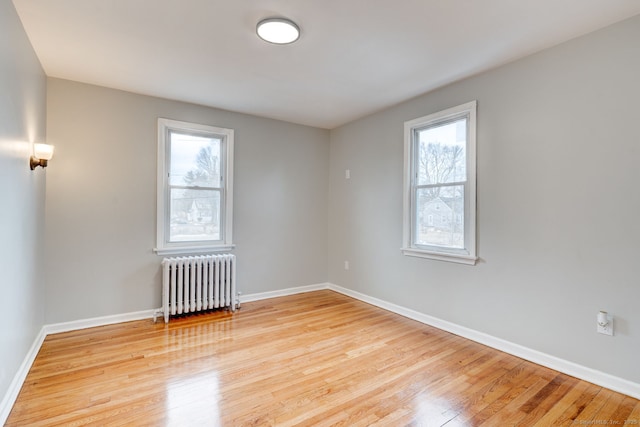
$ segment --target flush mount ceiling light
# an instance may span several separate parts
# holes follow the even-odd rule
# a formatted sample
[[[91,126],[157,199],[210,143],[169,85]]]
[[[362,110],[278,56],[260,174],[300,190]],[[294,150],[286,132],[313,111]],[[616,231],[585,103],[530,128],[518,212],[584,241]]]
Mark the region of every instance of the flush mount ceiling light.
[[[300,28],[293,22],[285,18],[269,18],[261,21],[257,24],[256,31],[260,38],[268,42],[276,44],[287,44],[295,42],[300,37]]]

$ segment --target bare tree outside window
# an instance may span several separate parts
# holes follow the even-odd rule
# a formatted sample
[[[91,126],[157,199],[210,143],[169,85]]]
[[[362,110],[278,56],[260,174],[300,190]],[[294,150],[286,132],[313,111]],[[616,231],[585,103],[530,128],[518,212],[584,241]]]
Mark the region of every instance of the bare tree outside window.
[[[191,186],[219,186],[220,177],[219,160],[219,152],[214,153],[212,145],[209,145],[200,149],[195,160],[196,167],[188,171],[184,177],[185,184]]]

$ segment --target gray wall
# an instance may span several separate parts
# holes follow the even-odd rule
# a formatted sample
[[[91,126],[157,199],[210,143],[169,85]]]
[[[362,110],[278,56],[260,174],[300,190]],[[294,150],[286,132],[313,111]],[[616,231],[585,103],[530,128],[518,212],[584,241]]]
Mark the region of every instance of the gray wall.
[[[46,323],[53,323],[158,308],[161,302],[160,257],[153,253],[156,233],[156,184],[157,118],[161,117],[235,129],[234,190],[234,238],[238,260],[239,289],[245,294],[327,282],[327,226],[329,139],[328,131],[199,106],[50,78],[47,85],[48,136],[56,145],[56,157],[48,171],[46,210],[47,227],[45,240],[47,283]]]
[[[239,263],[240,289],[246,294],[328,281],[593,368],[640,383],[636,359],[640,351],[639,264],[635,258],[640,234],[636,213],[640,207],[639,129],[637,125],[640,65],[640,16],[492,71],[417,98],[329,132],[255,117],[45,77],[10,2],[0,1],[0,177],[0,261],[3,301],[10,301],[0,313],[0,341],[0,397],[4,394],[43,323],[52,323],[156,308],[160,303],[159,257],[152,253],[155,240],[156,117],[164,117],[236,129],[234,236]],[[478,99],[478,234],[480,263],[474,267],[401,256],[402,122],[472,100]],[[56,155],[47,170],[29,171],[27,163],[33,141],[45,141],[45,85],[47,81],[48,141],[56,145]],[[616,337],[595,334],[595,315],[602,308],[616,315]],[[46,176],[46,233],[43,227]],[[344,180],[344,169],[351,169],[351,180]],[[351,270],[343,270],[343,261],[350,260]],[[39,268],[44,261],[47,285]]]
[[[640,167],[640,106],[640,17],[634,18],[407,102],[331,131],[330,153],[329,252],[329,279],[332,283],[639,383],[638,357],[640,353],[640,270],[639,253]],[[402,256],[400,252],[402,241],[402,190],[403,122],[476,99],[478,103],[478,247],[481,260],[476,267]],[[615,314],[615,337],[596,334],[596,315],[601,308]],[[344,180],[344,170],[351,169],[351,180]],[[344,260],[350,260],[350,271],[343,270]]]
[[[29,168],[28,160],[32,152],[32,142],[45,142],[45,76],[25,33],[11,1],[1,0],[0,5],[0,272],[0,293],[3,306],[0,312],[0,386],[0,401],[44,323],[43,313],[44,291],[42,268],[42,235],[44,224],[45,179],[47,171],[40,168],[33,172]]]

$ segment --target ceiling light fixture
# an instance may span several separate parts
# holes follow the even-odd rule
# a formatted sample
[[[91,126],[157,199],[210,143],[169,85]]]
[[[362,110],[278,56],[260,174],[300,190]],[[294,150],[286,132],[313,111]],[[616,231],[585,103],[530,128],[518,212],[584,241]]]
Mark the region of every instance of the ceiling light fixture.
[[[258,36],[265,41],[276,44],[289,44],[295,42],[300,37],[300,29],[295,23],[288,19],[284,18],[269,18],[261,21],[257,24],[256,31]]]

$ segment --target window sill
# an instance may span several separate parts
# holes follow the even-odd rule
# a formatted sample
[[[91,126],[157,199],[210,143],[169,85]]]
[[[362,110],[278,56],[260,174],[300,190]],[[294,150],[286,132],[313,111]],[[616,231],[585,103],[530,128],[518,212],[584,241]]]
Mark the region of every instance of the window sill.
[[[478,259],[477,257],[459,254],[440,252],[435,252],[412,248],[402,248],[401,250],[404,255],[409,256],[431,259],[436,260],[456,263],[468,265],[475,265]]]
[[[158,255],[196,255],[215,252],[224,252],[229,251],[235,248],[235,245],[231,244],[229,245],[205,246],[178,247],[162,248],[154,248],[153,251]]]

